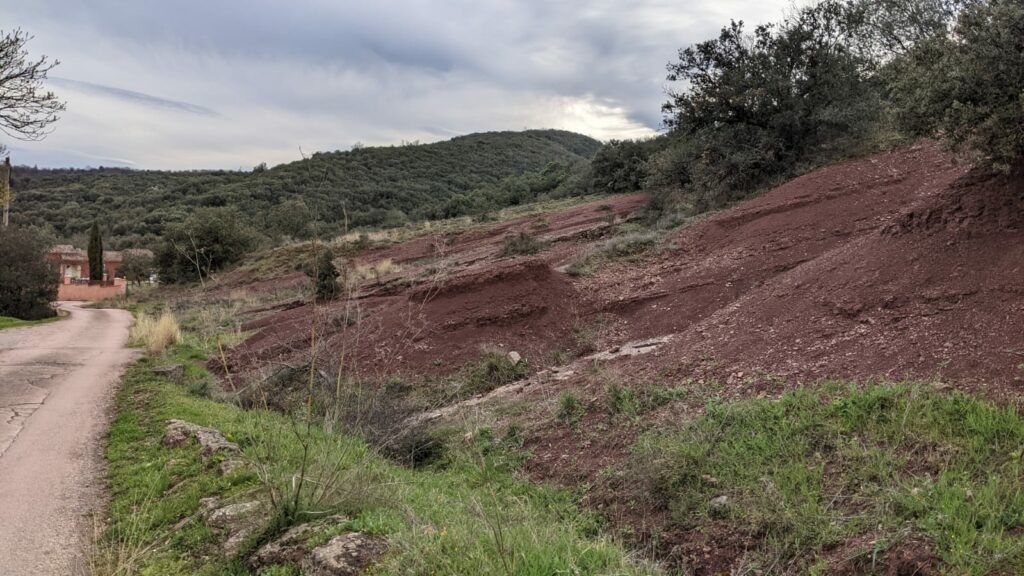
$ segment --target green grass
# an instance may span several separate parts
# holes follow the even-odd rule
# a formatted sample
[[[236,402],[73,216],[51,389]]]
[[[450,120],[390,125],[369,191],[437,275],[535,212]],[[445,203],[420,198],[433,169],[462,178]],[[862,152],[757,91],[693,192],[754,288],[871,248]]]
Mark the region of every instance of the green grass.
[[[818,391],[791,391],[778,401],[764,400],[709,405],[706,415],[670,432],[653,433],[640,439],[636,448],[633,480],[646,486],[672,513],[674,529],[686,531],[721,522],[727,531],[760,541],[758,553],[762,569],[773,564],[782,573],[807,573],[823,560],[824,551],[855,536],[868,534],[860,568],[870,573],[870,562],[909,534],[923,537],[948,573],[975,575],[1024,572],[1024,463],[1024,421],[1016,411],[959,393],[943,394],[930,388],[905,385],[877,385],[860,391],[835,384]],[[712,505],[712,499],[726,496],[726,505]]]
[[[4,316],[0,316],[0,330],[12,328],[16,328],[40,325],[56,321],[62,318],[64,316],[58,316],[37,320],[23,320],[11,317]]]
[[[300,519],[338,513],[348,515],[350,522],[333,527],[333,533],[356,529],[388,538],[389,551],[371,573],[375,574],[630,574],[651,573],[633,565],[621,547],[599,535],[595,518],[579,511],[572,492],[522,482],[513,475],[521,457],[512,457],[518,435],[511,431],[499,439],[486,432],[452,450],[444,466],[412,470],[380,458],[358,438],[330,433],[313,424],[310,428],[283,414],[264,411],[247,411],[189,393],[189,382],[179,385],[152,375],[149,368],[166,362],[146,358],[129,367],[117,399],[117,415],[111,427],[107,451],[112,502],[109,528],[100,540],[100,550],[137,550],[136,571],[148,576],[194,574],[248,574],[241,561],[220,558],[216,548],[218,536],[196,519],[175,530],[176,523],[195,514],[201,497],[216,495],[251,498],[288,497],[296,472],[301,469],[302,438],[307,438],[312,456],[306,475],[317,480],[317,487],[307,486],[295,516]],[[170,450],[160,444],[165,420],[173,418],[215,427],[243,448],[247,458],[259,463],[260,475],[249,469],[219,477],[214,464],[202,465],[195,445]],[[186,380],[205,377],[191,369]],[[283,530],[286,521],[279,519],[274,529]],[[292,573],[280,567],[274,574]],[[318,537],[326,542],[330,531]]]

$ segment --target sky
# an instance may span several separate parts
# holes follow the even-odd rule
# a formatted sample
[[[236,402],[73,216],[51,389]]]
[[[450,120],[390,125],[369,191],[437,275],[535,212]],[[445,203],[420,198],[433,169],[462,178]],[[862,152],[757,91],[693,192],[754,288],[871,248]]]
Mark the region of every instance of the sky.
[[[262,161],[273,166],[319,150],[349,150],[354,144],[387,145],[412,141],[431,142],[480,131],[556,128],[579,132],[601,140],[644,137],[661,131],[667,65],[681,48],[714,36],[731,18],[756,23],[778,20],[792,0],[487,0],[382,0],[375,2],[340,0],[29,0],[3,0],[4,27],[20,27],[35,38],[26,46],[32,56],[46,55],[60,61],[47,84],[68,106],[52,133],[42,142],[19,142],[0,134],[15,164],[55,167],[116,166],[157,169],[249,169]]]

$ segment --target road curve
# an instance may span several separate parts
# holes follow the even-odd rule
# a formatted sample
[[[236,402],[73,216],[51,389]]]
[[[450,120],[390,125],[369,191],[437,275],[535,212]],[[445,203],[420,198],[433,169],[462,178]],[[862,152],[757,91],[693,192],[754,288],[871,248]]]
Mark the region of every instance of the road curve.
[[[125,347],[132,318],[128,311],[84,308],[70,302],[62,307],[72,315],[62,321],[25,328],[0,330],[0,572],[14,576],[62,576],[88,573],[82,546],[92,531],[92,515],[98,511],[103,489],[101,440],[108,424],[113,390],[126,364],[136,355]]]

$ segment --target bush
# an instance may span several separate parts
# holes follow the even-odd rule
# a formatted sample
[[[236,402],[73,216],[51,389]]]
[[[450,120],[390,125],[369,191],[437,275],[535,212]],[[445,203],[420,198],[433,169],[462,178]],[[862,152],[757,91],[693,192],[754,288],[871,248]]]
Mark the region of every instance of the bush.
[[[165,310],[158,319],[143,313],[138,316],[130,332],[130,339],[133,344],[144,346],[148,352],[155,354],[163,353],[166,348],[179,342],[181,338],[181,331],[177,320],[173,313]]]
[[[1024,159],[1024,138],[1020,129],[1024,121],[1024,41],[1024,6],[1018,0],[988,0],[976,2],[959,15],[953,35],[943,36],[920,44],[905,58],[894,65],[893,90],[900,127],[913,134],[946,136],[955,149],[977,151],[989,166],[1007,172]]]
[[[314,290],[316,298],[320,300],[331,300],[339,296],[341,291],[338,281],[340,274],[333,262],[334,257],[333,253],[330,249],[325,247],[321,251],[314,270],[306,272],[314,279]]]
[[[34,231],[8,227],[0,230],[0,303],[0,316],[9,316],[25,320],[35,320],[54,316],[55,312],[51,304],[57,298],[58,286],[60,281],[59,274],[45,259],[49,244],[44,236]]]
[[[460,383],[459,396],[464,397],[485,393],[523,378],[530,372],[526,361],[513,362],[506,353],[499,351],[490,351],[485,353],[479,361],[467,363],[456,377]]]
[[[171,226],[165,236],[165,242],[158,252],[157,261],[161,281],[175,283],[203,280],[213,272],[237,262],[258,244],[256,234],[235,211],[225,208],[206,208],[195,211],[183,224]]]
[[[525,232],[520,232],[518,235],[506,237],[502,254],[504,256],[531,255],[538,253],[547,247],[546,243]]]

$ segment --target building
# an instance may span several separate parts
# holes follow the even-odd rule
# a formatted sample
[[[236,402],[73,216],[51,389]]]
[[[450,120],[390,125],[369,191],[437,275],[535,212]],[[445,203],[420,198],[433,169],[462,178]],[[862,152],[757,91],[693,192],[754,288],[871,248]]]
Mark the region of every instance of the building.
[[[126,280],[116,277],[126,255],[144,255],[152,257],[152,252],[144,249],[130,249],[122,251],[103,251],[103,281],[89,281],[90,272],[87,252],[70,245],[57,245],[48,253],[47,258],[58,270],[61,278],[58,299],[62,301],[76,300],[93,301],[124,294],[126,290]]]

